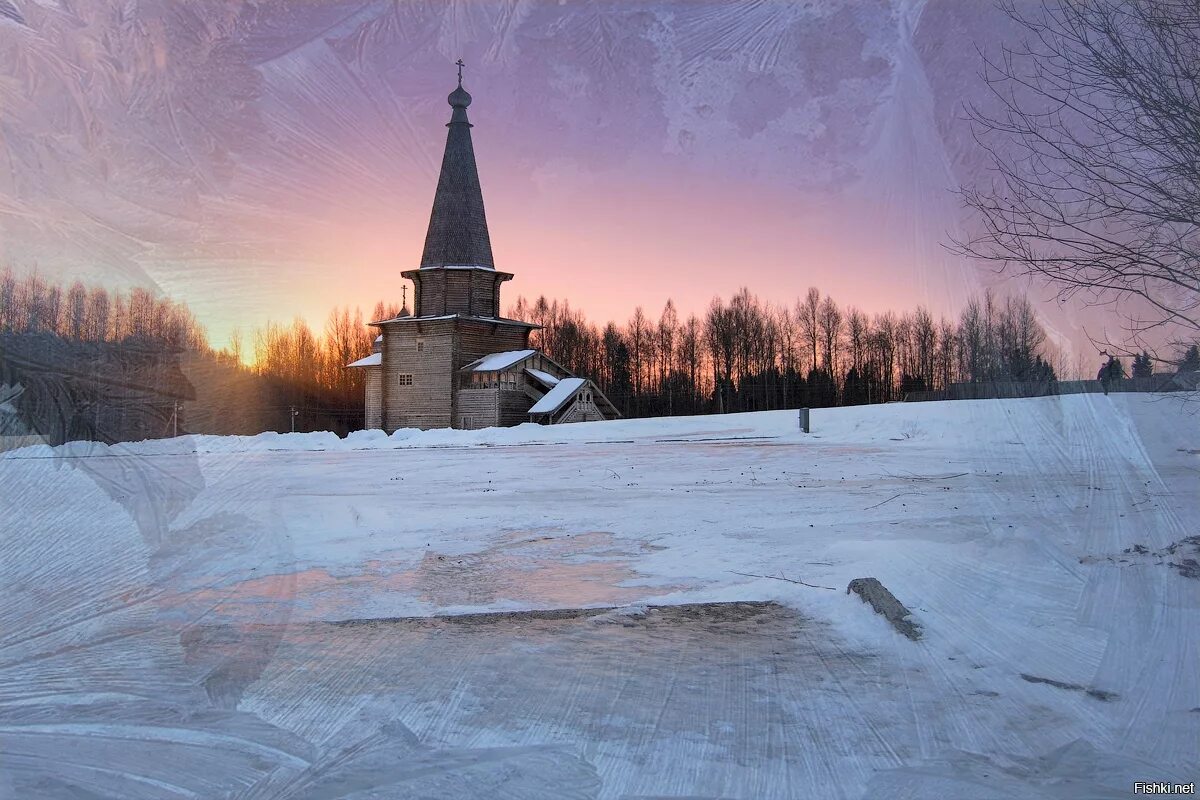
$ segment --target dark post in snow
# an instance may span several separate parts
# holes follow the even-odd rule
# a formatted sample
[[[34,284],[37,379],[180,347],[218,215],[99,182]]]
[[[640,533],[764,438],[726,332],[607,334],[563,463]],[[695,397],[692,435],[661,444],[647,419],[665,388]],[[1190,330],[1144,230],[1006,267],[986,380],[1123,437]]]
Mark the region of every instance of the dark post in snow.
[[[810,408],[799,408],[799,425],[803,432],[810,433]]]

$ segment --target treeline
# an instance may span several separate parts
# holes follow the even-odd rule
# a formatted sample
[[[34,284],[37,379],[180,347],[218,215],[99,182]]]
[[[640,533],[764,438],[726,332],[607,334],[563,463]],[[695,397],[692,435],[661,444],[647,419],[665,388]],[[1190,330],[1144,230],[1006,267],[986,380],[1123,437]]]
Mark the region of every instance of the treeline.
[[[231,336],[229,345],[221,353],[239,365],[248,361],[248,368],[257,374],[276,378],[305,391],[310,396],[322,397],[327,404],[341,408],[350,408],[361,417],[362,413],[363,374],[361,370],[347,370],[345,365],[370,353],[378,331],[367,326],[367,322],[397,316],[400,307],[378,302],[368,320],[359,308],[338,307],[330,312],[321,331],[316,333],[302,318],[296,318],[289,324],[270,322],[246,335],[236,329]]]
[[[0,273],[0,383],[8,387],[7,409],[0,420],[0,436],[42,436],[55,443],[72,439],[124,441],[182,433],[252,434],[267,430],[332,430],[342,434],[362,426],[362,398],[359,371],[342,369],[345,364],[371,351],[372,334],[359,312],[342,309],[332,312],[322,333],[316,335],[301,321],[286,325],[269,323],[251,333],[248,353],[237,333],[227,348],[212,350],[204,330],[187,306],[136,287],[127,291],[85,286],[80,281],[64,287],[31,273],[19,277],[7,268]],[[379,314],[397,313],[380,305]]]
[[[187,306],[138,287],[123,291],[85,285],[77,281],[66,287],[47,280],[35,273],[17,276],[8,267],[0,273],[0,331],[15,334],[50,334],[70,342],[137,342],[177,349],[181,352],[208,354],[232,367],[294,386],[305,404],[312,405],[314,396],[325,395],[322,399],[340,406],[352,399],[361,406],[361,372],[344,369],[344,365],[370,352],[374,334],[359,309],[338,308],[330,312],[322,331],[316,333],[299,317],[289,324],[269,322],[246,335],[236,330],[225,348],[213,352],[204,329]],[[371,320],[397,315],[399,308],[378,303]]]
[[[204,351],[209,347],[204,329],[185,305],[155,295],[138,286],[127,291],[116,291],[100,287],[88,287],[78,280],[65,288],[34,273],[19,277],[6,267],[0,274],[0,331],[21,334],[49,333],[74,342],[122,342],[133,339],[156,343],[182,350]]]
[[[854,307],[843,307],[814,288],[792,305],[766,303],[744,288],[727,301],[716,298],[704,314],[681,317],[670,299],[655,319],[638,306],[626,324],[595,325],[565,301],[518,298],[508,315],[542,325],[534,335],[535,344],[572,371],[592,377],[627,417],[862,404],[902,399],[908,392],[940,389],[957,382],[1037,382],[1057,379],[1043,330],[1028,299],[1018,296],[999,299],[990,291],[970,301],[956,320],[936,319],[924,308],[898,315],[892,312],[869,315]]]
[[[869,315],[852,306],[843,306],[814,288],[791,305],[766,302],[744,289],[728,299],[716,298],[703,314],[680,315],[671,300],[653,318],[639,306],[625,323],[597,325],[564,301],[518,298],[507,316],[540,324],[531,343],[577,374],[593,377],[625,416],[672,415],[874,403],[902,399],[906,393],[940,389],[956,383],[1044,382],[1056,379],[1044,332],[1029,301],[1023,297],[998,298],[990,292],[971,300],[955,319],[935,318],[926,308]],[[181,430],[217,433],[253,433],[263,430],[352,430],[362,424],[363,374],[344,365],[369,353],[377,332],[365,323],[398,315],[400,308],[379,302],[367,318],[359,309],[335,308],[318,331],[299,318],[288,324],[270,322],[245,334],[236,331],[222,350],[211,349],[204,330],[186,306],[138,288],[123,292],[75,284],[64,288],[30,274],[19,279],[7,270],[0,274],[0,330],[10,336],[51,336],[64,342],[150,347],[178,365],[192,388],[170,390],[172,398],[188,395]],[[46,369],[87,375],[94,347],[58,348]],[[176,429],[175,400],[160,402],[155,424]],[[98,438],[131,435],[123,429]]]
[[[75,283],[65,287],[45,279],[36,273],[19,276],[7,269],[0,271],[0,385],[8,398],[0,414],[0,436],[45,438],[53,443],[76,439],[116,441],[171,435],[178,427],[178,407],[195,396],[181,369],[182,354],[210,352],[204,330],[187,307],[140,288],[118,291]]]
[[[364,420],[364,376],[362,370],[346,369],[346,365],[370,353],[378,331],[368,327],[366,322],[398,316],[400,307],[379,302],[367,318],[359,308],[337,307],[329,313],[322,328],[314,330],[303,318],[295,318],[290,324],[271,321],[246,333],[235,329],[227,345],[213,356],[225,368],[224,383],[227,389],[211,396],[211,402],[200,402],[199,413],[191,412],[191,421],[204,431],[221,432],[297,431],[328,430],[341,434],[361,428]],[[221,427],[233,419],[232,430]],[[202,387],[200,401],[206,401]],[[206,378],[199,386],[210,385]]]

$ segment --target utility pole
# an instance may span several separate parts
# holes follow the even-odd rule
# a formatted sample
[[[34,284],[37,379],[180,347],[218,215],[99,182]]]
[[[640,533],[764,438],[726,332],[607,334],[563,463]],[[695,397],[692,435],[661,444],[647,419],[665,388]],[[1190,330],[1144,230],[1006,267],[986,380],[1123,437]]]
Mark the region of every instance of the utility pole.
[[[178,400],[173,400],[173,407],[172,424],[173,432],[173,437],[178,437],[178,415],[180,408],[180,404]]]
[[[290,407],[290,417],[291,433],[296,433],[296,422],[295,422],[298,412],[294,405]]]

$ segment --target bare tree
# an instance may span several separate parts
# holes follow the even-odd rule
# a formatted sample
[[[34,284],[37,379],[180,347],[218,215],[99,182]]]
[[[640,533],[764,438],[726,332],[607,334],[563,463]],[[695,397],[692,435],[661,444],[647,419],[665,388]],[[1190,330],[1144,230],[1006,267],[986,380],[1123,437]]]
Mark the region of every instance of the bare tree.
[[[1004,0],[1001,7],[1027,35],[1022,44],[985,59],[983,75],[999,110],[969,109],[979,141],[991,156],[992,182],[963,189],[964,200],[982,219],[982,232],[955,243],[957,252],[1051,281],[1062,297],[1080,294],[1090,302],[1121,304],[1134,338],[1152,329],[1200,333],[1200,47],[1200,5],[1194,0],[1049,0],[1033,5]]]
[[[820,336],[819,318],[820,314],[820,291],[815,287],[811,287],[803,300],[797,303],[796,315],[800,328],[802,340],[809,346],[811,357],[810,368],[816,369]]]
[[[517,300],[510,309],[508,313],[509,318],[518,320],[522,320],[526,319],[528,311],[528,303],[524,296],[518,296]]]
[[[240,327],[235,327],[229,335],[228,344],[225,350],[229,357],[235,365],[242,365],[245,354],[244,338]]]
[[[63,335],[71,339],[78,341],[83,339],[86,325],[87,299],[87,290],[80,281],[75,281],[68,290],[66,301]]]
[[[851,367],[860,367],[863,363],[867,338],[869,331],[869,321],[865,314],[856,308],[852,307],[846,311],[846,318],[848,341],[850,349]]]
[[[640,410],[640,405],[636,405],[636,401],[640,398],[643,393],[645,376],[648,362],[648,356],[651,349],[652,328],[641,306],[638,306],[628,324],[628,341],[632,386],[635,399],[635,408]]]
[[[822,347],[824,368],[832,378],[836,378],[838,373],[838,366],[837,362],[843,325],[842,312],[830,296],[826,296],[819,309],[818,322]]]
[[[102,288],[94,287],[88,292],[85,332],[85,338],[94,341],[102,341],[108,338],[110,329],[111,299],[108,293]]]
[[[894,313],[890,312],[875,315],[873,326],[873,333],[870,338],[872,354],[874,382],[879,394],[871,397],[871,401],[878,402],[894,399],[897,340],[899,325]]]
[[[921,378],[926,388],[931,390],[934,384],[936,359],[937,355],[937,331],[932,316],[926,308],[919,306],[913,315],[911,333],[913,341],[915,359],[914,368],[911,374]]]
[[[12,331],[18,328],[17,312],[18,292],[17,280],[10,267],[6,267],[0,274],[0,331]]]
[[[695,314],[690,314],[680,330],[679,341],[676,351],[678,362],[678,368],[682,374],[686,375],[689,393],[688,404],[688,414],[697,412],[702,350],[702,331],[701,324]]]
[[[668,383],[668,379],[674,359],[674,351],[679,328],[677,311],[672,300],[668,299],[662,311],[656,331],[656,348],[658,371],[658,381],[659,391],[667,393],[667,414],[674,414],[674,394]]]
[[[631,378],[629,374],[629,351],[626,338],[613,322],[608,322],[600,336],[601,360],[600,358],[602,387],[613,394],[614,401],[622,403],[625,413],[629,414],[630,408],[629,402],[632,391]]]
[[[326,321],[323,340],[319,349],[325,360],[321,381],[326,387],[340,389],[347,392],[358,385],[362,374],[360,370],[347,370],[344,366],[364,355],[360,333],[363,327],[360,311],[352,317],[349,307],[331,309]]]
[[[959,337],[952,323],[944,317],[940,321],[938,329],[938,340],[936,362],[936,378],[934,388],[944,389],[950,386],[955,380],[956,355],[958,351]]]
[[[977,382],[986,379],[985,355],[987,348],[986,336],[981,308],[977,298],[971,297],[960,314],[959,325],[958,372],[965,381]]]
[[[714,298],[707,313],[705,324],[705,339],[710,355],[713,373],[715,399],[719,414],[729,411],[729,396],[734,368],[737,332],[732,324],[730,311],[724,305],[720,298]]]
[[[784,408],[790,408],[797,399],[791,391],[795,382],[795,376],[799,373],[798,352],[797,354],[798,333],[792,313],[785,305],[779,309],[777,323],[781,359],[782,385],[782,393],[781,400]]]

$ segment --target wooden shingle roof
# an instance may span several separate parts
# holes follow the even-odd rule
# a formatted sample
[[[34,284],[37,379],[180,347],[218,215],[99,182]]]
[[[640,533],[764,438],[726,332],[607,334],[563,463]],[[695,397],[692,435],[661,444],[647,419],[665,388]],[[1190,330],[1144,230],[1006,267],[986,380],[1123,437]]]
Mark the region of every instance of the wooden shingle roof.
[[[460,84],[447,100],[453,109],[448,131],[445,150],[421,261],[420,268],[455,266],[476,266],[494,269],[493,259],[476,162],[466,110],[472,98]]]

